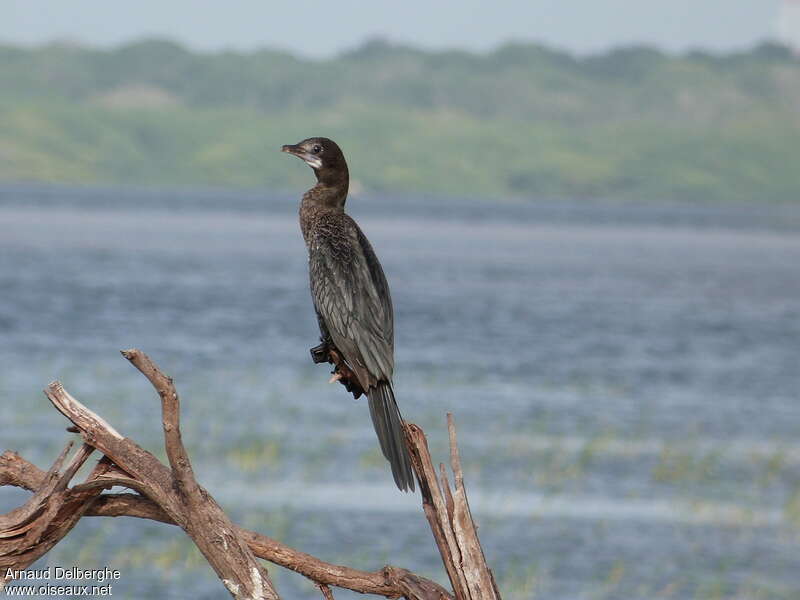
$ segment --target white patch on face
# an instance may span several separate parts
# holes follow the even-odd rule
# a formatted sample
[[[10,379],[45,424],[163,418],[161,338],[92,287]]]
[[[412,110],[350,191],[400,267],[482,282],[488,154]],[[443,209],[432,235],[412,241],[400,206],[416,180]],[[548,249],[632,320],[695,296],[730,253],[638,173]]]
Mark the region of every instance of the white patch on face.
[[[322,163],[321,159],[317,156],[307,156],[303,159],[309,166],[313,168],[318,169],[322,167]]]

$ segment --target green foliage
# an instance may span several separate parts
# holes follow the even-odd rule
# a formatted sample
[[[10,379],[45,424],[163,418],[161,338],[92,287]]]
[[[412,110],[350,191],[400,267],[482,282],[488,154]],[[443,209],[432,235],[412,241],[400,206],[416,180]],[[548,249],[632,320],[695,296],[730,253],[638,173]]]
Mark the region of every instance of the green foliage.
[[[30,49],[0,46],[0,180],[158,184],[215,184],[293,189],[309,181],[308,169],[277,156],[279,145],[311,135],[328,135],[343,144],[355,176],[366,189],[418,191],[471,196],[574,197],[629,197],[652,199],[795,201],[800,194],[800,61],[781,46],[766,44],[744,53],[718,56],[696,52],[678,58],[641,46],[583,59],[530,44],[510,44],[484,55],[456,51],[430,52],[375,41],[328,61],[304,60],[279,52],[197,54],[164,40],[147,40],[106,51],[59,45]]]

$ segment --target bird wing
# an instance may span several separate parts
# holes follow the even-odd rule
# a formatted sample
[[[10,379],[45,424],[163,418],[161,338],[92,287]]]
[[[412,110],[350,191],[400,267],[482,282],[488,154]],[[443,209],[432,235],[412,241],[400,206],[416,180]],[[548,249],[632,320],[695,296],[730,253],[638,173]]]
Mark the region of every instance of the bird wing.
[[[390,381],[393,373],[393,309],[388,285],[380,264],[369,242],[355,222],[343,212],[330,216],[331,222],[320,224],[309,246],[309,269],[313,301],[318,314],[324,322],[336,347],[359,378],[359,382],[365,390],[381,381]]]

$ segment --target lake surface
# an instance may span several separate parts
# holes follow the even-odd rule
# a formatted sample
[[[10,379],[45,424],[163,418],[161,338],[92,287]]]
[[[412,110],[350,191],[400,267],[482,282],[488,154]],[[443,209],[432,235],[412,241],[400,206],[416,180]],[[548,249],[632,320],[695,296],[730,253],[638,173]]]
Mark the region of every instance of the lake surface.
[[[445,413],[455,413],[469,496],[486,554],[506,599],[800,598],[800,208],[616,203],[496,203],[396,196],[352,198],[348,205],[380,255],[392,289],[396,315],[396,392],[403,415],[426,430],[435,460],[447,460]],[[305,249],[296,223],[297,197],[222,190],[150,190],[7,185],[0,187],[0,449],[13,449],[45,469],[71,436],[40,390],[54,378],[121,431],[162,456],[159,404],[147,381],[117,354],[120,348],[138,347],[151,355],[175,380],[183,399],[182,430],[199,478],[236,521],[330,561],[372,571],[390,562],[447,583],[417,496],[398,493],[380,453],[364,402],[350,398],[308,354],[318,335],[308,290]],[[115,598],[220,598],[227,594],[206,563],[174,527],[125,519],[86,519],[37,565],[119,568]],[[271,567],[279,590],[287,598],[319,598],[319,592],[302,577]],[[1,488],[0,513],[22,502],[26,494]],[[334,590],[338,599],[357,595]]]

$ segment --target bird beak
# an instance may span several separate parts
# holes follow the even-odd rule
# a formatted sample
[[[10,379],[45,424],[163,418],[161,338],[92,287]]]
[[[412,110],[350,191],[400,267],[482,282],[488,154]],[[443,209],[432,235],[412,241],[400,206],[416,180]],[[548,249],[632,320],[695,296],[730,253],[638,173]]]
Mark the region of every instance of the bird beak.
[[[296,156],[301,159],[314,169],[318,169],[322,167],[322,162],[319,156],[306,152],[300,145],[283,145],[280,151]]]

